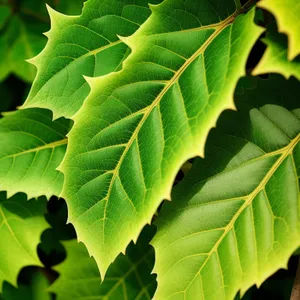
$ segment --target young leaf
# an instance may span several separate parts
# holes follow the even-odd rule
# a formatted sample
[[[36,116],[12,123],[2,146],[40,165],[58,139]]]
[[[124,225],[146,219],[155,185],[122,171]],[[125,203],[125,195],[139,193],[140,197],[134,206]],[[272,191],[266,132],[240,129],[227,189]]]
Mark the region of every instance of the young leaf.
[[[300,15],[300,8],[298,0],[288,0],[290,1],[282,0],[263,0],[258,3],[259,7],[266,9],[272,13],[275,17],[278,25],[279,31],[284,33],[288,35],[288,40],[289,44],[288,55],[289,60],[294,59],[300,52],[300,33],[299,29]]]
[[[23,192],[27,194],[29,199],[43,195],[49,198],[53,195],[59,195],[61,191],[63,183],[63,174],[56,170],[65,155],[67,141],[66,135],[70,127],[70,121],[63,119],[52,122],[51,116],[51,112],[40,109],[28,109],[7,113],[0,121],[0,190],[6,190],[9,197],[19,192]]]
[[[58,279],[49,290],[57,294],[57,300],[90,299],[105,299],[109,300],[122,299],[152,299],[156,286],[155,275],[150,275],[154,262],[154,255],[153,248],[148,245],[149,241],[153,235],[153,228],[147,227],[142,233],[136,246],[131,244],[128,248],[126,257],[122,253],[110,267],[104,282],[101,283],[100,274],[94,259],[90,257],[84,245],[74,240],[63,243],[67,251],[67,260],[55,269],[61,274]]]
[[[51,30],[47,34],[49,40],[45,49],[35,58],[30,61],[38,68],[38,73],[24,107],[38,107],[52,109],[55,119],[62,116],[71,117],[78,111],[89,92],[89,87],[83,76],[97,76],[104,75],[120,69],[123,59],[128,55],[128,47],[117,36],[128,36],[134,33],[145,20],[149,17],[150,13],[147,0],[138,1],[134,0],[125,1],[117,0],[88,0],[85,5],[81,16],[69,16],[63,15],[49,8],[49,12],[51,19]],[[153,0],[152,3],[157,3],[162,0]]]
[[[288,51],[287,40],[286,36],[277,32],[276,28],[273,23],[268,29],[267,36],[263,41],[267,44],[267,48],[262,58],[252,74],[256,75],[268,73],[280,73],[286,77],[287,79],[291,76],[296,76],[300,81],[300,56],[293,59],[292,61],[288,60]]]
[[[0,257],[0,293],[2,290],[2,285],[5,280],[14,285],[17,283],[17,275],[22,268],[29,265],[41,265],[37,253],[37,247],[40,241],[40,237],[42,233],[48,226],[45,220],[44,215],[46,208],[46,200],[43,199],[27,201],[26,196],[21,194],[19,194],[10,199],[6,200],[5,193],[1,192],[0,195],[0,234],[1,238]]]
[[[214,126],[219,115],[224,109],[234,108],[233,95],[237,81],[245,72],[246,61],[252,47],[262,30],[253,23],[254,10],[240,16],[233,0],[217,1],[214,6],[212,1],[191,2],[182,0],[169,0],[158,6],[152,7],[153,13],[137,33],[126,41],[131,47],[133,52],[128,58],[122,71],[91,80],[92,91],[82,108],[75,116],[75,124],[71,132],[66,159],[60,168],[65,175],[63,195],[69,206],[69,220],[74,226],[79,239],[85,243],[90,254],[94,256],[103,276],[111,262],[124,250],[131,240],[136,240],[141,230],[151,219],[162,200],[166,198],[170,199],[170,193],[174,179],[180,167],[188,158],[202,154],[206,137],[210,129]]]
[[[155,299],[195,299],[195,295],[200,299],[232,299],[240,289],[242,295],[253,284],[259,285],[277,269],[286,267],[289,257],[300,244],[300,225],[299,184],[298,179],[300,167],[300,111],[289,111],[283,107],[271,104],[249,110],[245,108],[258,100],[251,96],[258,96],[263,103],[274,102],[274,98],[288,104],[290,99],[286,89],[288,85],[282,88],[281,93],[275,95],[267,90],[259,83],[260,90],[250,90],[239,96],[243,107],[239,112],[228,112],[221,117],[218,128],[211,133],[207,145],[207,154],[204,160],[199,159],[195,162],[191,171],[183,181],[174,189],[173,196],[174,201],[163,206],[157,221],[158,231],[152,242],[156,252],[156,263],[154,272],[158,274],[158,288]],[[274,79],[272,84],[282,84],[282,80]],[[246,106],[248,97],[250,101]]]

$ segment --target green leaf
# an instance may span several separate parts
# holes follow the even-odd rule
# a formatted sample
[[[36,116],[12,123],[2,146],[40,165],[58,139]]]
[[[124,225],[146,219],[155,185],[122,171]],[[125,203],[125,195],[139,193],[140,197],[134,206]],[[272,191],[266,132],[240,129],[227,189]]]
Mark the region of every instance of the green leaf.
[[[85,4],[82,16],[66,16],[48,8],[51,19],[51,31],[47,33],[49,41],[45,49],[35,58],[31,62],[38,68],[38,73],[24,107],[38,107],[52,109],[55,118],[62,117],[71,117],[78,111],[89,92],[89,87],[83,76],[101,76],[120,69],[123,59],[128,55],[128,47],[117,36],[128,36],[134,33],[145,20],[149,17],[150,13],[147,0],[129,0],[125,2],[120,0],[89,0]],[[156,3],[161,0],[151,1]]]
[[[3,291],[2,298],[0,294],[0,300],[15,300],[19,299],[26,300],[51,300],[52,298],[50,294],[46,290],[49,286],[49,282],[45,276],[40,272],[35,272],[30,276],[28,284],[18,284],[18,288],[16,288],[6,282],[3,285]]]
[[[300,17],[300,8],[298,0],[288,0],[290,1],[282,0],[263,0],[258,3],[259,7],[266,9],[272,13],[275,17],[278,25],[279,31],[288,35],[288,41],[289,45],[288,50],[288,56],[289,60],[294,59],[300,52],[300,33],[299,29]]]
[[[174,179],[180,167],[187,159],[197,155],[202,155],[206,136],[223,110],[234,107],[233,94],[238,79],[245,74],[245,64],[250,51],[262,30],[253,23],[254,10],[239,16],[233,0],[212,3],[212,1],[191,2],[182,0],[169,0],[158,6],[152,6],[153,13],[136,34],[126,40],[133,52],[126,61],[122,71],[95,79],[89,79],[92,89],[91,93],[75,117],[75,124],[70,134],[67,155],[60,169],[65,175],[64,189],[62,194],[68,203],[69,220],[74,226],[80,240],[84,242],[90,254],[94,256],[103,276],[111,262],[124,250],[131,240],[136,240],[141,230],[150,220],[163,199],[170,199],[170,193]]]
[[[263,80],[259,80],[256,89],[246,90],[238,97],[241,104],[238,112],[226,112],[219,121],[217,129],[213,130],[208,139],[205,159],[199,159],[195,162],[191,171],[183,181],[173,190],[173,202],[164,204],[157,221],[158,231],[152,242],[156,253],[156,264],[153,272],[158,273],[158,288],[155,299],[195,299],[195,295],[199,299],[233,299],[238,291],[243,295],[248,288],[255,284],[259,286],[269,276],[280,268],[285,268],[291,254],[300,244],[300,225],[299,184],[298,179],[300,168],[300,110],[292,112],[281,106],[273,104],[259,105],[259,103],[274,103],[278,101],[293,107],[294,94],[287,92],[289,86],[293,86],[296,82],[285,84],[282,78],[275,77],[265,86]],[[268,90],[271,85],[278,93]],[[299,91],[299,82],[296,83]],[[281,90],[276,85],[281,85]]]
[[[4,33],[0,35],[0,56],[8,59],[2,59],[0,62],[0,81],[2,81],[10,74],[11,70],[11,62],[9,56],[9,54],[17,37],[19,33],[20,24],[20,20],[16,17],[13,17],[11,21],[9,23]]]
[[[26,60],[36,55],[42,50],[45,44],[45,37],[38,35],[34,32],[29,29],[24,23],[20,23],[20,31],[18,36],[13,46],[9,55],[9,59],[11,60],[11,71],[18,76],[24,81],[31,83],[35,79],[36,71],[35,67],[28,63]]]
[[[24,60],[36,55],[44,47],[45,43],[45,38],[30,28],[22,19],[15,15],[9,23],[8,27],[0,37],[0,55],[5,58],[0,63],[0,81],[4,80],[9,74],[13,72],[23,80],[27,82],[32,82],[35,76],[36,72],[35,67],[31,65]]]
[[[55,283],[50,287],[50,291],[57,293],[57,300],[90,299],[105,299],[109,300],[122,299],[152,299],[156,286],[155,275],[150,275],[154,262],[154,249],[147,244],[153,235],[153,228],[147,227],[142,233],[137,245],[132,244],[128,247],[126,256],[121,254],[110,267],[107,273],[105,280],[100,284],[101,281],[99,271],[93,258],[89,257],[88,253],[84,245],[74,240],[63,243],[67,251],[67,260],[55,269],[61,274]]]
[[[276,30],[275,24],[273,24],[268,28],[267,37],[263,40],[267,46],[267,48],[262,58],[259,63],[254,70],[253,75],[256,75],[268,73],[279,73],[285,76],[287,79],[291,76],[296,76],[300,81],[300,56],[293,59],[292,61],[288,60],[288,57],[287,39],[285,35],[279,34]]]
[[[43,195],[49,198],[53,195],[59,195],[63,184],[63,174],[56,170],[63,158],[66,150],[67,139],[65,137],[70,127],[70,121],[63,119],[52,122],[50,111],[39,109],[29,109],[8,113],[6,113],[4,118],[0,119],[0,190],[6,190],[9,197],[19,192],[23,192],[27,194],[29,199]]]
[[[42,233],[48,226],[45,220],[44,215],[46,208],[46,200],[43,199],[27,201],[25,195],[19,194],[8,200],[6,198],[5,193],[1,192],[0,195],[0,234],[1,238],[0,257],[0,293],[2,290],[2,285],[5,280],[12,284],[16,285],[18,273],[24,267],[30,265],[41,265],[37,253],[37,246],[40,241],[40,237]]]
[[[0,5],[0,30],[4,27],[11,14],[11,9],[6,5]]]

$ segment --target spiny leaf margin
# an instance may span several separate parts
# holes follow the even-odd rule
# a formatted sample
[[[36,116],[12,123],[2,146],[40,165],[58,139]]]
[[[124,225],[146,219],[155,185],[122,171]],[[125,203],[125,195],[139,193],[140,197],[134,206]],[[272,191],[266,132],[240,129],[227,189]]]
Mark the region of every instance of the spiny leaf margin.
[[[227,19],[218,27],[218,23],[211,27],[216,27],[216,32],[224,34],[228,39],[229,27],[234,26],[234,32],[237,36],[241,25],[242,37],[236,36],[235,47],[240,42],[238,51],[239,61],[234,57],[227,62],[237,73],[235,77],[233,69],[229,72],[220,66],[219,78],[225,72],[226,80],[218,78],[212,83],[221,85],[221,92],[213,100],[219,99],[218,107],[213,110],[212,115],[200,120],[196,120],[193,124],[195,131],[192,136],[187,136],[188,141],[182,142],[184,149],[175,149],[172,145],[172,151],[176,158],[169,157],[168,161],[173,161],[172,165],[168,165],[168,172],[163,179],[164,183],[159,182],[158,178],[163,175],[156,173],[161,169],[156,165],[161,163],[148,158],[148,162],[151,166],[152,180],[156,182],[150,189],[149,204],[138,213],[139,218],[132,216],[132,208],[136,209],[128,195],[124,196],[128,191],[123,191],[122,213],[117,216],[118,230],[110,233],[109,238],[105,240],[105,234],[104,225],[96,225],[106,220],[106,215],[102,213],[107,211],[104,201],[98,201],[99,197],[105,195],[105,180],[96,184],[97,178],[104,178],[94,166],[110,163],[116,161],[115,157],[110,158],[108,153],[103,157],[98,157],[94,164],[92,157],[87,151],[97,126],[103,125],[95,116],[86,118],[92,113],[100,114],[99,118],[110,124],[105,118],[117,118],[121,116],[118,110],[122,111],[123,107],[110,107],[113,99],[104,100],[98,99],[106,96],[108,91],[104,90],[120,86],[118,81],[127,86],[126,80],[131,76],[136,79],[136,73],[140,78],[144,71],[140,60],[144,50],[147,56],[147,36],[149,36],[149,45],[151,45],[151,33],[157,34],[157,23],[155,28],[154,25],[161,10],[173,6],[175,1],[169,0],[157,6],[151,6],[152,15],[140,29],[131,38],[121,39],[131,47],[132,53],[124,63],[124,67],[120,72],[103,76],[99,78],[92,78],[88,80],[91,87],[91,93],[80,110],[73,118],[75,123],[69,135],[69,142],[66,156],[59,170],[65,174],[65,180],[62,195],[67,201],[69,212],[69,217],[68,221],[74,225],[79,241],[84,242],[91,256],[94,256],[103,278],[108,267],[120,252],[124,252],[131,239],[136,241],[142,227],[147,223],[151,223],[152,216],[163,199],[170,199],[172,184],[180,166],[188,159],[197,155],[203,155],[204,144],[209,130],[214,127],[219,114],[226,109],[234,109],[233,94],[238,79],[245,74],[245,66],[250,50],[263,30],[254,24],[254,9],[244,15],[238,16],[239,12],[235,11],[232,15],[227,15]],[[181,68],[175,74],[182,75],[189,65],[195,59],[208,47],[213,52],[211,45],[217,35],[216,33],[204,43],[203,36],[196,41],[199,47],[191,51],[190,58],[186,64],[181,63]],[[132,138],[128,139],[128,149],[133,145],[130,151],[135,151],[137,145]],[[149,133],[145,148],[149,150],[157,141],[151,141]],[[158,92],[156,87],[155,96],[162,98],[169,87]],[[80,178],[79,172],[86,173],[90,172],[93,178]],[[97,205],[97,214],[92,215],[88,212]],[[92,140],[93,152],[101,151]],[[135,127],[144,130],[144,136],[147,130],[146,126]],[[126,177],[130,172],[130,165],[126,166]],[[155,108],[155,103],[148,105],[151,109],[148,114]],[[221,47],[220,54],[224,45],[220,40],[217,46]],[[178,77],[169,72],[168,79]],[[115,212],[117,213],[121,203],[115,205]],[[110,136],[110,142],[119,137]],[[182,135],[175,137],[177,141],[182,139]],[[115,146],[107,144],[107,150]],[[109,190],[115,189],[113,179],[113,183]],[[79,220],[85,213],[89,213],[83,219]],[[87,161],[83,165],[85,152]],[[158,73],[159,81],[163,77]],[[119,187],[121,182],[119,178],[117,178]],[[142,79],[147,82],[150,77]],[[86,170],[89,164],[91,166],[90,170]],[[166,18],[163,12],[160,17]],[[186,42],[192,39],[189,35]],[[119,167],[122,172],[122,161]],[[144,103],[136,103],[138,107]],[[106,143],[104,139],[100,139],[98,143],[102,141]],[[109,170],[109,166],[105,166],[105,170]],[[116,194],[114,199],[120,200]],[[156,195],[151,194],[152,188]],[[174,83],[170,81],[169,88]],[[109,171],[104,176],[110,176]],[[207,30],[211,33],[210,25]],[[126,134],[131,131],[128,127]],[[144,151],[139,144],[140,151]],[[101,113],[101,104],[104,108]],[[141,196],[138,201],[141,205]],[[211,57],[211,62],[216,61]],[[84,131],[85,126],[89,131]],[[131,184],[134,177],[131,176]],[[202,62],[199,58],[197,63]],[[130,161],[137,161],[136,158]],[[226,10],[221,12],[226,14]],[[157,107],[154,112],[157,113]],[[144,179],[140,177],[139,181]]]
[[[265,86],[262,79],[258,80],[260,91],[259,100],[268,95],[264,103],[275,103],[252,109],[256,104],[257,99],[249,97],[246,86],[252,84],[250,79],[241,89],[243,94],[239,95],[243,108],[239,107],[239,112],[222,115],[218,128],[210,134],[207,146],[207,157],[203,160],[198,159],[189,174],[173,191],[173,202],[164,205],[157,220],[158,231],[151,243],[155,247],[156,261],[154,273],[158,274],[158,289],[154,299],[192,299],[196,295],[201,299],[232,299],[240,289],[241,297],[248,288],[255,284],[259,287],[265,279],[280,268],[286,268],[289,257],[300,246],[300,202],[299,183],[300,141],[300,128],[299,109],[291,112],[281,106],[277,102],[289,103],[284,97],[287,87],[294,89],[296,82],[292,81],[280,90],[272,91],[268,94],[267,90],[274,84],[285,83],[280,77],[273,77]],[[270,223],[273,217],[273,228],[270,232]],[[273,244],[268,241],[275,235]],[[294,101],[292,92],[289,100]],[[265,204],[269,197],[270,205]],[[259,94],[254,90],[252,96]]]

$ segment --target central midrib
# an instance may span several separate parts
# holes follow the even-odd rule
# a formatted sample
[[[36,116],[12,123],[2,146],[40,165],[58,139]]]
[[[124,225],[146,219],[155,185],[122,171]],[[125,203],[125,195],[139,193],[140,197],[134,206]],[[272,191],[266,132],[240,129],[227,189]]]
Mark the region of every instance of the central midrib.
[[[113,174],[106,197],[102,199],[106,201],[106,203],[104,207],[103,224],[105,224],[106,214],[107,205],[114,182],[118,175],[121,166],[126,155],[132,144],[136,138],[141,128],[147,119],[150,114],[160,101],[170,88],[178,79],[182,74],[188,67],[199,55],[205,51],[208,46],[219,34],[223,30],[230,24],[234,21],[235,17],[240,13],[237,10],[236,12],[221,22],[215,27],[216,29],[200,48],[188,59],[186,61],[179,69],[169,81],[146,111],[143,116],[143,117],[134,131],[123,152],[113,173]],[[103,242],[104,240],[104,225],[103,227]]]
[[[201,272],[201,271],[211,257],[212,254],[217,251],[217,249],[229,231],[232,229],[235,222],[244,210],[251,204],[253,200],[266,184],[273,175],[278,168],[287,157],[292,152],[294,148],[300,140],[300,134],[295,138],[285,147],[281,151],[281,155],[276,161],[267,173],[263,179],[257,187],[247,197],[245,202],[235,214],[231,221],[226,226],[226,228],[221,236],[215,245],[209,253],[203,264],[188,285],[182,292],[186,292],[189,287],[195,279]]]

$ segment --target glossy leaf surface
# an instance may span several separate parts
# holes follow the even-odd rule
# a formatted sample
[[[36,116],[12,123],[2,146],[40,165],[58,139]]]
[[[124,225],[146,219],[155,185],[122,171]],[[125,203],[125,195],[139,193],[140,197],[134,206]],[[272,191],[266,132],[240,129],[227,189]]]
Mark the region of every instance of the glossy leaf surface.
[[[164,205],[157,222],[158,231],[152,243],[156,252],[156,264],[154,272],[158,274],[158,288],[155,299],[194,299],[194,295],[198,295],[198,299],[233,299],[238,291],[243,295],[248,288],[255,284],[259,286],[267,277],[280,268],[285,268],[289,258],[300,244],[300,213],[299,184],[298,180],[300,163],[300,126],[299,109],[290,111],[276,104],[277,100],[293,107],[298,102],[291,102],[295,96],[286,94],[286,88],[296,83],[288,83],[277,77],[265,86],[263,80],[259,80],[256,88],[248,89],[242,86],[243,93],[237,97],[240,101],[239,112],[226,112],[221,118],[217,128],[211,134],[206,147],[207,154],[205,159],[199,159],[195,162],[191,171],[183,181],[173,191],[173,202]],[[275,86],[283,84],[282,88],[268,94],[268,86]],[[260,99],[264,103],[271,103],[262,106],[258,104]]]
[[[51,19],[51,29],[47,34],[49,40],[45,49],[31,61],[38,68],[38,73],[24,107],[26,108],[33,107],[47,108],[52,110],[55,118],[62,117],[71,117],[78,111],[89,92],[89,87],[83,76],[101,76],[120,69],[123,60],[128,54],[128,47],[119,39],[118,35],[127,36],[133,34],[150,15],[147,0],[129,0],[125,1],[117,0],[90,0],[85,3],[83,13],[79,16],[67,16],[59,13],[49,7],[48,8]],[[152,3],[156,3],[161,0],[153,0]]]
[[[80,240],[84,242],[90,254],[94,256],[103,276],[111,262],[125,249],[131,240],[136,240],[145,224],[151,222],[152,217],[162,200],[169,197],[174,179],[180,167],[188,158],[198,155],[202,155],[206,137],[210,129],[214,126],[219,115],[224,109],[233,108],[233,94],[238,79],[245,74],[245,66],[247,58],[252,47],[262,30],[253,23],[254,9],[240,16],[233,0],[218,2],[215,9],[210,1],[194,2],[179,0],[167,0],[160,5],[152,7],[153,12],[151,16],[136,34],[126,40],[133,52],[127,59],[122,71],[102,77],[89,80],[92,90],[90,95],[79,112],[75,116],[75,124],[70,134],[67,155],[60,169],[66,176],[62,195],[67,200],[69,211],[69,220],[74,226]]]

